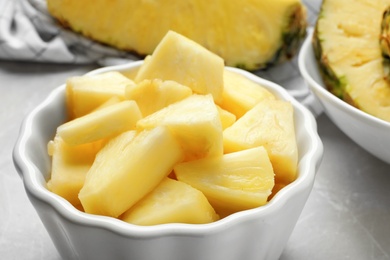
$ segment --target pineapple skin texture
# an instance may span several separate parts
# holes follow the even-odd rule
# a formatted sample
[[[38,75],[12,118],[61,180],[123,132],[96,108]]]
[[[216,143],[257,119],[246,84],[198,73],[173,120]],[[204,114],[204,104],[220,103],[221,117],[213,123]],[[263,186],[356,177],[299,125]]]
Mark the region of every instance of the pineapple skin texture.
[[[197,42],[223,58],[228,66],[240,67],[249,70],[255,70],[269,67],[289,59],[295,55],[306,32],[307,23],[306,18],[306,9],[300,0],[276,0],[270,1],[264,0],[226,1],[222,0],[210,1],[195,0],[175,1],[171,0],[157,1],[120,0],[114,1],[104,0],[90,1],[64,0],[47,0],[48,11],[64,26],[69,28],[78,33],[97,41],[123,50],[136,52],[141,55],[151,54],[164,35],[171,29]]]
[[[388,17],[383,17],[384,12],[390,4],[390,0],[371,1],[365,0],[349,1],[325,0],[322,4],[321,11],[315,27],[313,38],[313,47],[323,81],[330,92],[350,104],[367,113],[386,121],[390,121],[390,86],[388,80],[388,62],[386,58],[386,46],[383,41],[382,33],[385,29],[382,21]]]

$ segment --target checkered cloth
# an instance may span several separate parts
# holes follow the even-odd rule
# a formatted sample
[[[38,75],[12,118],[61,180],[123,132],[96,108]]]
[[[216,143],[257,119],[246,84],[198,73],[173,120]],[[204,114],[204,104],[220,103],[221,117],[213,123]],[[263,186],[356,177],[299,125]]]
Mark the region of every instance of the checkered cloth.
[[[72,32],[61,27],[56,22],[48,13],[45,0],[0,0],[0,59],[11,60],[62,63],[73,63],[78,64],[93,63],[97,63],[104,66],[128,62],[138,58],[125,52],[103,45]],[[291,94],[299,100],[307,103],[309,92],[307,87],[300,75],[297,63],[297,56],[292,61],[285,63],[274,68],[258,72],[256,74],[279,84],[286,88]],[[321,4],[321,0],[303,0],[308,10],[308,21],[311,26],[314,24]],[[321,113],[321,108],[315,106],[310,109],[316,114]]]

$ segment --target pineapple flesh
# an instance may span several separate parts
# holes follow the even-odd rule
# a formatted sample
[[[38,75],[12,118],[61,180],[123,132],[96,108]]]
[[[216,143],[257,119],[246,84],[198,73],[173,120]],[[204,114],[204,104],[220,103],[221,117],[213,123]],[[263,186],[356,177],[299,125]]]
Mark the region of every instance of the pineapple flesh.
[[[134,85],[134,82],[120,73],[115,71],[94,75],[87,75],[68,78],[66,86],[67,104],[69,119],[73,119],[87,114],[94,110],[113,97],[123,100],[125,99],[124,94],[124,89],[129,85]]]
[[[332,93],[343,100],[367,113],[390,122],[390,87],[387,79],[386,64],[382,55],[385,50],[381,26],[384,12],[390,4],[390,0],[383,0],[377,1],[365,0],[351,1],[325,0],[322,4],[321,11],[315,27],[313,38],[313,48],[325,84]]]
[[[172,0],[160,1],[139,1],[133,0],[112,2],[108,0],[85,1],[71,0],[47,0],[48,10],[61,24],[77,32],[95,40],[123,50],[133,51],[141,55],[147,55],[152,53],[165,34],[171,29],[195,41],[223,58],[227,65],[252,70],[265,68],[284,61],[295,55],[306,32],[306,9],[300,0],[253,0],[227,1],[223,0],[207,1],[201,0],[179,1]]]
[[[274,169],[276,179],[281,182],[289,183],[296,179],[297,174],[298,156],[298,150],[296,142],[294,123],[293,110],[292,106],[289,102],[280,100],[266,100],[259,103],[231,126],[223,131],[224,152],[227,153],[243,150],[259,146],[264,146],[268,153]]]
[[[168,178],[166,178],[151,192],[136,204],[119,217],[120,219],[129,223],[139,225],[152,225],[172,223],[203,224],[213,222],[219,219],[219,217],[202,192],[185,183]]]
[[[274,172],[266,150],[262,147],[256,147],[224,155],[220,157],[208,158],[177,164],[173,169],[178,180],[187,183],[203,192],[217,212],[235,212],[265,205],[274,185]]]
[[[167,126],[179,141],[184,151],[186,161],[206,157],[221,156],[223,152],[222,125],[217,108],[213,101],[211,94],[205,95],[200,95],[194,94],[187,98],[166,107],[148,116],[141,119],[137,122],[137,129],[151,129],[157,126]]]
[[[83,186],[79,193],[79,198],[86,213],[89,213],[117,217],[122,214],[155,188],[172,170],[174,165],[182,160],[183,154],[179,144],[167,128],[161,126],[148,131],[143,131],[139,133],[136,130],[125,132],[112,139],[99,151],[93,164],[88,172]]]

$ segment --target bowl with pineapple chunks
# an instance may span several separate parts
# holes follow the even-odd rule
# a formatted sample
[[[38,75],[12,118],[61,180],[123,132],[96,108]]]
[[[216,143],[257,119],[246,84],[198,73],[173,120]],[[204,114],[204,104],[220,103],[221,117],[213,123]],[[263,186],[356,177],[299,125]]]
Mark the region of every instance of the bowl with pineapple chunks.
[[[357,144],[371,154],[385,162],[390,163],[390,140],[389,136],[390,128],[390,108],[389,104],[390,100],[390,86],[385,79],[386,78],[381,70],[382,58],[381,53],[372,47],[366,48],[370,53],[378,52],[375,59],[360,66],[355,65],[325,64],[328,59],[325,54],[315,53],[320,49],[317,35],[313,31],[305,41],[301,49],[298,61],[301,74],[307,83],[313,95],[315,102],[319,102],[324,109],[324,111],[338,128],[342,131]],[[333,60],[353,64],[352,61],[358,59],[360,50],[353,51],[354,44],[348,42],[346,45],[348,50],[336,52],[343,55],[348,51],[349,55],[342,58],[329,57],[329,60]],[[350,94],[346,93],[341,94],[336,90],[335,85],[339,85],[348,84],[345,91],[350,91]],[[368,41],[375,45],[378,42],[370,37],[366,37],[364,41]],[[319,63],[318,60],[322,54],[324,58]],[[337,77],[336,70],[341,76],[336,80]],[[353,41],[352,37],[346,41]],[[340,42],[340,46],[346,44]],[[356,96],[354,100],[350,97]],[[340,40],[345,42],[345,38]],[[338,49],[333,46],[333,50]],[[349,84],[348,79],[352,79]],[[339,36],[334,39],[339,39]]]
[[[225,67],[222,59],[194,42],[174,32],[169,32],[152,55],[141,61],[98,69],[86,74],[69,78],[66,83],[53,90],[24,120],[13,154],[14,163],[23,180],[27,194],[63,259],[268,259],[276,259],[280,257],[313,187],[316,173],[322,159],[323,147],[316,128],[316,122],[312,114],[283,88],[241,69]]]

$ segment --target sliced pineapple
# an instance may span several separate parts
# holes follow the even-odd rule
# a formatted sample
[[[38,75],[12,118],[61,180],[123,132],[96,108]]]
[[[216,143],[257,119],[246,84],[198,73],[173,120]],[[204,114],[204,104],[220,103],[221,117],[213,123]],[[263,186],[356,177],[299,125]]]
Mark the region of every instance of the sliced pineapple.
[[[185,99],[170,105],[146,117],[139,120],[137,123],[137,129],[151,129],[157,126],[163,125],[168,127],[174,134],[180,143],[184,151],[186,161],[204,157],[221,156],[223,153],[222,126],[218,111],[213,101],[211,94],[205,95],[200,95],[194,94]]]
[[[384,71],[384,66],[381,47],[386,47],[379,39],[384,39],[381,32],[381,26],[383,15],[386,9],[390,4],[388,0],[375,1],[359,0],[355,1],[349,0],[345,1],[331,0],[327,0],[322,3],[321,12],[317,21],[313,38],[314,53],[319,64],[320,71],[327,88],[335,95],[354,106],[368,113],[384,120],[390,121],[390,87],[389,83],[386,79],[389,75]]]
[[[166,178],[151,192],[123,214],[120,219],[129,223],[140,225],[150,225],[174,223],[203,224],[213,222],[219,219],[219,217],[202,192],[185,183],[177,181],[172,179]]]
[[[258,104],[239,119],[231,126],[225,129],[223,133],[224,148],[226,153],[238,151],[259,146],[264,146],[268,152],[275,174],[277,180],[285,183],[289,183],[296,179],[298,158],[298,150],[296,141],[293,111],[292,105],[288,102],[280,100],[264,100]]]
[[[71,146],[67,144],[57,135],[52,142],[51,140],[48,145],[48,153],[52,158],[51,177],[47,184],[49,190],[64,198],[77,208],[81,209],[81,204],[78,198],[78,194],[84,183],[85,177],[88,171],[92,165],[96,155],[103,145],[104,141],[99,141],[83,145],[75,146]]]
[[[95,75],[87,75],[68,78],[66,86],[67,104],[69,118],[72,119],[85,115],[89,113],[101,105],[109,99],[114,96],[124,100],[125,89],[127,85],[134,85],[135,83],[117,71],[113,71]]]
[[[222,99],[223,83],[223,77],[224,63],[223,59],[191,40],[173,31],[169,31],[164,37],[158,45],[152,55],[147,62],[143,64],[137,74],[135,81],[139,82],[145,79],[155,79],[172,80],[189,87],[196,93],[201,94],[206,94],[211,93],[216,103],[220,103]]]
[[[229,211],[230,213],[265,205],[274,185],[274,172],[266,150],[262,146],[249,149],[224,155],[220,157],[208,158],[177,164],[173,169],[178,180],[186,183],[203,192],[217,212],[224,212]]]
[[[94,162],[87,174],[84,185],[80,191],[79,198],[86,213],[117,217],[122,214],[131,207],[148,193],[152,191],[163,179],[169,175],[172,170],[174,165],[182,160],[183,154],[179,144],[167,128],[161,126],[148,131],[143,131],[137,134],[135,130],[125,132],[114,138],[104,146],[104,148],[98,153]]]
[[[306,9],[300,0],[261,0],[253,1],[249,0],[231,1],[222,0],[206,1],[195,0],[179,1],[175,0],[155,1],[137,1],[133,0],[113,2],[109,0],[86,1],[72,0],[47,0],[48,10],[55,17],[65,26],[92,39],[126,50],[135,51],[142,55],[151,54],[166,33],[171,29],[197,42],[223,58],[228,66],[235,66],[252,70],[263,68],[279,63],[294,56],[306,31]]]
[[[124,131],[135,129],[136,123],[142,116],[140,111],[135,101],[126,100],[121,102],[98,110],[81,117],[77,118],[59,126],[57,130],[58,135],[67,143],[71,145],[77,145],[96,141],[100,139],[111,137]]]
[[[236,115],[224,109],[217,105],[216,105],[220,118],[223,130],[232,125],[236,120]]]
[[[191,95],[193,91],[188,87],[171,80],[163,81],[160,79],[154,79],[152,80],[144,80],[140,82],[136,85],[129,85],[126,87],[125,94],[126,98],[132,100],[136,101],[143,116],[144,117],[149,115],[171,104],[181,100]]]
[[[239,118],[245,114],[249,110],[254,107],[257,103],[263,100],[270,99],[275,99],[275,96],[269,91],[263,87],[256,83],[250,80],[242,75],[230,70],[225,70],[223,75],[224,81],[223,100],[221,104],[221,107],[230,112],[236,115],[237,118]]]

